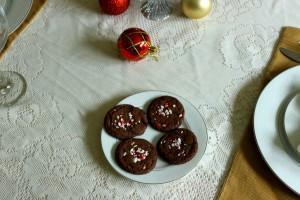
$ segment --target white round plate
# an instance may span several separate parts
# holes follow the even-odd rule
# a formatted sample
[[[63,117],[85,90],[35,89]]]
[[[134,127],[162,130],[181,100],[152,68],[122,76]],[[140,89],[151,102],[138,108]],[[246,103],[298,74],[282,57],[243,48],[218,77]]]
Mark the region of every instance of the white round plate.
[[[275,78],[265,87],[258,100],[254,115],[254,128],[256,140],[261,153],[268,165],[281,181],[286,184],[289,188],[298,194],[300,194],[300,164],[289,152],[289,150],[285,144],[284,140],[282,139],[283,115],[282,115],[285,111],[287,101],[289,101],[291,96],[300,91],[300,66],[297,66],[282,73]]]
[[[147,91],[130,96],[118,103],[121,104],[130,104],[140,108],[146,111],[149,104],[154,98],[166,95],[172,96],[176,98],[183,104],[185,111],[185,115],[184,120],[181,127],[188,128],[194,132],[197,138],[198,144],[198,150],[194,158],[190,161],[184,164],[178,165],[171,165],[158,158],[156,166],[152,171],[146,174],[142,175],[136,175],[129,173],[125,171],[119,167],[115,160],[115,151],[116,147],[119,143],[119,140],[111,136],[103,128],[101,134],[101,141],[104,154],[106,158],[112,167],[120,174],[128,178],[138,182],[147,183],[164,183],[172,181],[180,178],[188,174],[191,170],[195,168],[205,152],[206,147],[208,138],[207,133],[206,127],[203,119],[197,109],[189,102],[183,98],[179,96],[165,92],[157,91]],[[155,145],[158,141],[164,134],[148,126],[145,132],[142,136],[136,137],[145,139]]]
[[[1,0],[5,3],[4,8],[5,11],[7,16],[9,27],[9,34],[10,34],[16,30],[23,22],[26,18],[32,6],[33,0]]]

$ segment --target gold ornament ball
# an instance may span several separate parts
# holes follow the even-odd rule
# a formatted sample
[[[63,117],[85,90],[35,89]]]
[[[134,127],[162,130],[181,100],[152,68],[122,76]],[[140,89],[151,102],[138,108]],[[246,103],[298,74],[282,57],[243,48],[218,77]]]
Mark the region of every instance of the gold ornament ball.
[[[199,19],[204,17],[209,14],[212,8],[212,0],[182,0],[182,9],[184,14],[188,17],[194,19]]]

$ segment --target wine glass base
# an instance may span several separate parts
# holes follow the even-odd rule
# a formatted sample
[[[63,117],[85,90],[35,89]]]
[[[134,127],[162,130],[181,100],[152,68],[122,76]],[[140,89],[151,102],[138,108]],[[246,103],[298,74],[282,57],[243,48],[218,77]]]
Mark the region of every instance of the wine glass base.
[[[150,20],[157,21],[161,21],[166,19],[170,16],[172,12],[172,8],[168,5],[168,3],[163,1],[160,3],[155,3],[152,1],[147,1],[141,5],[141,11],[144,17]]]
[[[9,106],[15,103],[25,94],[27,87],[26,81],[25,80],[23,76],[15,72],[7,71],[0,71],[0,106]]]

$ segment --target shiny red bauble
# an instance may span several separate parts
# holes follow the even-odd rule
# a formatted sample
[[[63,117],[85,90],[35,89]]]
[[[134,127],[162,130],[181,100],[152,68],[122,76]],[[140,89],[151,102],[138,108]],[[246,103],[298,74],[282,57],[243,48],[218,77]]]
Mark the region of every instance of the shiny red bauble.
[[[117,15],[121,14],[126,11],[129,6],[129,0],[99,0],[100,5],[103,11],[108,14],[111,15]]]
[[[155,52],[156,48],[151,45],[151,42],[150,37],[144,30],[137,28],[130,28],[126,30],[120,35],[120,36],[118,40],[118,48],[121,56],[126,59],[128,60],[137,61],[142,59],[148,55],[149,54]]]

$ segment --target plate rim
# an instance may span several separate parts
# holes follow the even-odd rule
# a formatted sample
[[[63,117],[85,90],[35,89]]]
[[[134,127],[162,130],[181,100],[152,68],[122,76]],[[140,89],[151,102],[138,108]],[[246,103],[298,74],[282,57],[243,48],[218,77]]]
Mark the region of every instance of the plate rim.
[[[290,184],[283,180],[279,172],[277,171],[271,166],[272,164],[268,161],[269,159],[265,152],[264,152],[258,137],[259,134],[257,128],[257,122],[258,108],[259,104],[261,104],[262,99],[264,92],[266,92],[272,85],[273,84],[279,80],[284,76],[289,73],[293,73],[290,71],[300,71],[300,65],[297,65],[293,67],[285,70],[272,79],[262,90],[259,95],[258,99],[256,103],[254,113],[252,118],[253,122],[253,129],[256,143],[259,151],[264,161],[273,174],[288,188],[293,192],[298,195],[300,195],[300,188],[299,191],[291,187]],[[287,157],[289,157],[288,153],[286,152],[285,152]],[[280,143],[282,143],[281,140]]]
[[[26,0],[24,1],[29,1],[28,7],[26,7],[26,11],[22,17],[19,18],[21,19],[16,21],[16,25],[12,26],[14,25],[9,24],[8,33],[8,35],[10,35],[16,31],[22,24],[25,21],[31,10],[33,5],[33,0]],[[17,1],[16,0],[12,0],[11,5],[12,7],[15,4],[17,4]],[[9,16],[9,12],[7,12],[6,14],[7,18]]]
[[[179,95],[175,94],[171,92],[159,90],[142,90],[144,91],[140,91],[127,96],[123,98],[117,103],[114,105],[117,105],[124,100],[135,95],[151,92],[156,92],[161,93],[165,95],[168,94],[175,97],[179,97],[186,101],[188,103],[195,109],[202,120],[205,132],[205,141],[203,149],[203,152],[198,162],[186,173],[176,178],[172,179],[168,181],[152,182],[144,182],[140,180],[136,180],[126,176],[117,170],[116,170],[112,164],[108,159],[104,151],[102,140],[103,142],[103,134],[104,128],[103,126],[100,132],[101,137],[100,138],[101,145],[101,149],[103,153],[106,160],[115,172],[123,177],[124,177],[132,181],[144,184],[163,184],[172,182],[180,179],[186,176],[196,168],[199,163],[203,158],[207,149],[208,143],[208,131],[206,123],[203,116],[202,115],[196,107],[189,101],[185,98]],[[170,166],[176,167],[176,165],[172,165]]]

